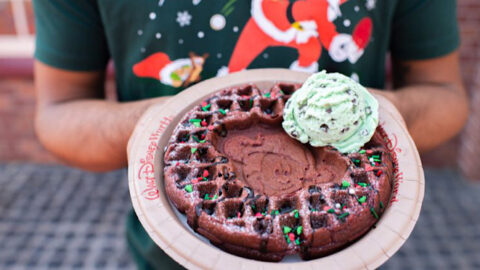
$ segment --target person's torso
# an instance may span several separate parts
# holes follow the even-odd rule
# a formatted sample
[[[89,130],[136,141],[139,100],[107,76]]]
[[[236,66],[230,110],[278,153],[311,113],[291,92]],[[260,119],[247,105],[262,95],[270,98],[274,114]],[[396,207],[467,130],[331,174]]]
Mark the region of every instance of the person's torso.
[[[117,87],[120,100],[136,100],[151,97],[174,94],[197,81],[246,69],[276,67],[312,72],[324,69],[330,72],[339,72],[358,80],[365,86],[383,88],[385,75],[385,57],[389,46],[391,22],[396,1],[392,0],[236,0],[141,0],[137,1],[119,0],[103,0],[98,3],[106,34],[110,52],[115,63]]]

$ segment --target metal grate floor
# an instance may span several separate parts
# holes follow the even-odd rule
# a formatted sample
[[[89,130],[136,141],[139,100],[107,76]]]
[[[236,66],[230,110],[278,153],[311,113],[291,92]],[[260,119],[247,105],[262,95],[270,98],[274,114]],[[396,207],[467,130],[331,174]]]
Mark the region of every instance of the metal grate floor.
[[[135,265],[129,255],[124,236],[124,222],[126,214],[131,207],[125,170],[99,174],[85,172],[67,167],[12,163],[0,165],[0,269],[125,269],[134,269]],[[426,195],[420,218],[411,237],[396,255],[385,264],[380,269],[480,269],[480,203],[480,183],[469,183],[452,170],[426,170]]]

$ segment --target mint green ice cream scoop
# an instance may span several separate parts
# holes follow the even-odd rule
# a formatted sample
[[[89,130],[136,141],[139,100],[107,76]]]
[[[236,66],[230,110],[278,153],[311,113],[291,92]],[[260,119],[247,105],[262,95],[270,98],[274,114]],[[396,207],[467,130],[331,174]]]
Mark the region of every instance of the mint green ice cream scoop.
[[[313,147],[326,146],[331,146],[343,153],[350,153],[358,151],[361,147],[371,139],[378,124],[378,102],[364,87],[350,78],[338,73],[329,73],[323,71],[310,76],[300,88],[288,100],[284,109],[282,126],[289,135],[303,143],[310,143]]]

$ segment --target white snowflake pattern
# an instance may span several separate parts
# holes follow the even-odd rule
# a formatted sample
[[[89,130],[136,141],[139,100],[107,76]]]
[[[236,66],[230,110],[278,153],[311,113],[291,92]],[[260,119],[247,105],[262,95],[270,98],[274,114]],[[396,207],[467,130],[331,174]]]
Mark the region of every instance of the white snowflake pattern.
[[[343,23],[345,27],[349,27],[351,25],[351,21],[349,19],[345,19],[343,22]]]
[[[156,13],[155,12],[151,12],[149,15],[149,17],[151,20],[155,20],[156,18]]]
[[[159,0],[158,6],[163,6],[163,5],[165,1],[166,0]]]
[[[200,31],[197,33],[198,38],[200,38],[200,39],[204,37],[205,36],[204,32]]]
[[[200,0],[194,0],[192,1],[193,5],[197,5],[202,1]]]
[[[376,0],[366,0],[366,4],[365,5],[368,10],[371,10],[375,8],[376,4]]]
[[[182,12],[177,12],[177,16],[176,20],[179,24],[182,27],[190,25],[192,17],[187,10]]]

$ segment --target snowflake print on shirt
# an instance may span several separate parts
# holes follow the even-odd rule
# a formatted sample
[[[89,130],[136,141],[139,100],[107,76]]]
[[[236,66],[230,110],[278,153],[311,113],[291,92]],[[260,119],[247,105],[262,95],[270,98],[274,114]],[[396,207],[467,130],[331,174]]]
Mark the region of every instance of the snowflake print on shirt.
[[[187,10],[182,12],[177,12],[177,16],[176,20],[179,24],[182,27],[190,25],[192,17]]]

